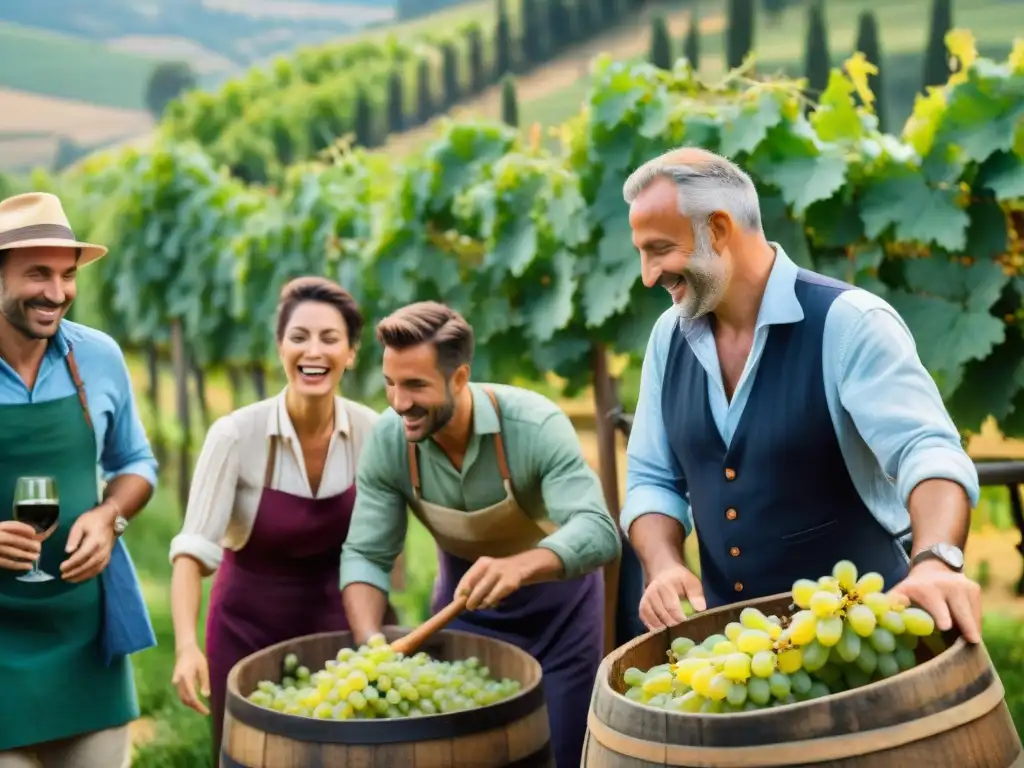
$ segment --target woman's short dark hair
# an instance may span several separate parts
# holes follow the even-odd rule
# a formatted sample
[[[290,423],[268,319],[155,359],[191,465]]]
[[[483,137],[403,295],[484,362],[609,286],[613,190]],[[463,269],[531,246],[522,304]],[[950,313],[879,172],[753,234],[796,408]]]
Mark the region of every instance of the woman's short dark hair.
[[[321,277],[300,277],[292,280],[283,286],[280,294],[277,312],[276,336],[278,343],[282,340],[287,326],[296,308],[301,304],[308,302],[314,302],[326,304],[336,309],[341,315],[346,326],[349,345],[354,346],[358,344],[365,322],[357,303],[349,293],[337,283]]]

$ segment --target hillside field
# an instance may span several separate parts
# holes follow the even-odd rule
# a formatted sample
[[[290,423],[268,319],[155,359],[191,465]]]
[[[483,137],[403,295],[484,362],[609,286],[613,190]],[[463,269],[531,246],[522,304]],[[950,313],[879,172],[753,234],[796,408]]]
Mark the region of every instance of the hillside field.
[[[928,0],[845,0],[826,3],[826,19],[829,35],[829,48],[833,65],[839,66],[851,52],[856,41],[858,17],[865,10],[873,11],[878,21],[890,130],[898,132],[913,106],[913,96],[920,86],[923,75],[923,58],[929,35],[928,21],[931,4]],[[801,4],[790,6],[774,21],[762,12],[758,13],[753,44],[760,71],[802,75],[807,21],[806,8]],[[981,53],[999,57],[1009,52],[1014,37],[1024,31],[1024,4],[1018,0],[962,0],[954,3],[953,25],[972,30]],[[558,125],[577,112],[590,87],[590,74],[584,74],[566,87],[549,91],[540,98],[522,98],[520,104],[520,120],[524,127],[536,122],[544,126]],[[718,4],[700,3],[700,70],[707,78],[721,76],[725,70],[724,53],[724,24],[718,20]],[[680,56],[688,22],[681,27],[676,19],[670,19],[676,52]],[[647,47],[643,47],[634,56],[645,56]]]

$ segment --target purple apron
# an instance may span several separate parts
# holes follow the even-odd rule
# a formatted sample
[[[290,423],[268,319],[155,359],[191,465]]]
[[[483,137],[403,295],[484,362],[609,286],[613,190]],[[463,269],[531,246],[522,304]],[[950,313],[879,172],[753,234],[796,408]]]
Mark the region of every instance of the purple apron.
[[[340,553],[349,529],[356,493],[355,484],[339,495],[309,499],[270,488],[275,461],[277,440],[271,440],[264,485],[253,528],[245,545],[238,551],[226,550],[212,589],[207,620],[206,647],[210,673],[214,765],[219,764],[227,678],[232,667],[244,657],[271,645],[296,637],[323,632],[348,630],[348,623],[342,607],[339,582]],[[385,623],[394,623],[393,612],[389,610]]]
[[[557,768],[579,768],[593,686],[604,649],[604,586],[602,569],[575,579],[526,586],[505,598],[497,609],[465,612],[448,627],[506,641],[531,654],[541,664],[550,725],[552,746]],[[520,508],[513,494],[501,432],[494,436],[499,469],[506,488],[507,498],[483,510],[469,512],[442,507],[421,499],[418,460],[415,444],[409,446],[410,473],[415,498],[411,507],[439,543],[439,568],[431,605],[434,614],[453,600],[455,587],[477,556],[503,557],[527,550],[547,534],[547,530]],[[485,390],[500,418],[500,408],[492,391]]]

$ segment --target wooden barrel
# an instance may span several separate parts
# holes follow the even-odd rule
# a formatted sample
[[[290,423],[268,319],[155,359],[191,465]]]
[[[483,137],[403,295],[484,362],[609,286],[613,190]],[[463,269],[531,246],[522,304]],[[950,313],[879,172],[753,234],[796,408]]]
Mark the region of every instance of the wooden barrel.
[[[337,632],[312,635],[271,646],[240,661],[229,673],[221,754],[221,768],[331,768],[354,767],[377,768],[554,768],[548,718],[540,665],[534,658],[510,644],[464,632],[445,630],[431,637],[420,649],[438,660],[456,661],[476,656],[494,677],[517,680],[523,685],[519,693],[508,699],[474,710],[401,719],[331,721],[284,714],[254,705],[246,700],[261,680],[279,681],[284,658],[292,652],[311,670],[321,669],[341,648],[353,646],[351,632]],[[387,627],[384,634],[392,641],[409,630]]]
[[[1021,743],[1006,706],[1002,684],[983,645],[969,645],[954,631],[945,634],[947,649],[934,657],[919,643],[918,666],[887,679],[827,697],[764,710],[729,714],[684,714],[645,707],[620,695],[627,689],[622,677],[630,666],[645,670],[664,662],[672,640],[683,635],[698,642],[711,634],[723,632],[727,623],[738,620],[741,609],[753,605],[769,615],[787,611],[792,598],[786,593],[707,611],[675,627],[641,636],[608,655],[599,669],[589,713],[583,768],[648,768],[656,766],[735,768],[768,768],[776,766],[867,768],[1015,768],[1024,765]]]

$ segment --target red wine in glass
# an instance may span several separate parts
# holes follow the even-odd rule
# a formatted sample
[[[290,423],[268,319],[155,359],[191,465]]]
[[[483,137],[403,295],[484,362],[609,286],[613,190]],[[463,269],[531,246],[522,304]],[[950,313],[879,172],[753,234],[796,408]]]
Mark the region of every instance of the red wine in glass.
[[[13,516],[15,520],[30,525],[38,535],[44,534],[52,529],[59,520],[59,502],[55,479],[48,477],[20,477],[17,482],[14,495]],[[36,559],[31,570],[16,580],[32,583],[54,580],[53,576],[39,569],[39,561]]]

